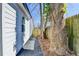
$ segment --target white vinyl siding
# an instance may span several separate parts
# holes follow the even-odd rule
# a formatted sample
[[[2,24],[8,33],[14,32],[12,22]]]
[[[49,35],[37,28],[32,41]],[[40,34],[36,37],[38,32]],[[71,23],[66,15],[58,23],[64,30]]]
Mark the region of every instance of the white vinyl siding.
[[[14,46],[15,46],[16,42],[16,29],[15,31],[16,25],[16,11],[8,4],[2,4],[2,41],[3,45],[2,43],[3,47],[3,55],[6,56],[7,55],[8,56],[12,55],[10,56],[16,55],[16,50]]]

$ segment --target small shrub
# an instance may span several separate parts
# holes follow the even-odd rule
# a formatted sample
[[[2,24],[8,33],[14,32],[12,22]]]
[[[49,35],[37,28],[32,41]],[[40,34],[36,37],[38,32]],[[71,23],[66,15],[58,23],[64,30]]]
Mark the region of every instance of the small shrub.
[[[37,38],[37,37],[41,35],[41,30],[38,28],[34,28],[32,34],[33,36]]]

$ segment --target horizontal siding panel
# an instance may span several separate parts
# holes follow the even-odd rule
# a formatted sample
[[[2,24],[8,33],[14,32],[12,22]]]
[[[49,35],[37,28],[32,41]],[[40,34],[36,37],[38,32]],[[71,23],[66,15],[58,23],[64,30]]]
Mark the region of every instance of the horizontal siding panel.
[[[1,9],[3,9],[2,14],[2,30],[3,34],[2,32],[3,38],[3,55],[15,55],[17,54],[13,51],[14,47],[13,49],[15,42],[16,44],[16,28],[15,30],[16,26],[16,12],[11,6],[7,4],[3,4],[3,8]],[[15,51],[16,51],[16,50],[15,49]]]

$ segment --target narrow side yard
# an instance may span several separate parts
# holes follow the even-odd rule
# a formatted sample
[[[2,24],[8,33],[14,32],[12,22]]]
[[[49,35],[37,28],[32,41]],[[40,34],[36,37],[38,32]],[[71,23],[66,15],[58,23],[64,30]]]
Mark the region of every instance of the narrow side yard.
[[[34,50],[30,50],[22,49],[21,50],[17,55],[18,56],[43,56],[43,53],[40,47],[39,41],[37,40],[35,40],[35,49]]]

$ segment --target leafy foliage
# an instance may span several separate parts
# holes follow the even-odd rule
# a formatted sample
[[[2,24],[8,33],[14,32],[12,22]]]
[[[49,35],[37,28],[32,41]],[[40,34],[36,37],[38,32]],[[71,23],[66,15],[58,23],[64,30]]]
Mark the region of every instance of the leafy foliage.
[[[42,31],[38,28],[34,28],[32,34],[33,36],[37,38],[39,35],[40,37],[41,32]]]
[[[67,9],[67,4],[64,3],[62,7],[60,8],[60,12],[67,13],[66,7]]]
[[[48,3],[44,3],[44,15],[47,16],[48,16],[51,10],[50,4]]]

